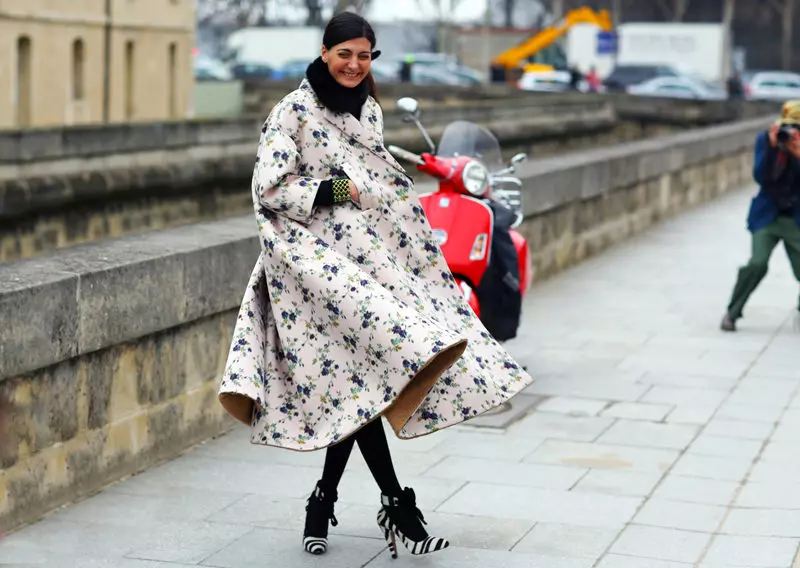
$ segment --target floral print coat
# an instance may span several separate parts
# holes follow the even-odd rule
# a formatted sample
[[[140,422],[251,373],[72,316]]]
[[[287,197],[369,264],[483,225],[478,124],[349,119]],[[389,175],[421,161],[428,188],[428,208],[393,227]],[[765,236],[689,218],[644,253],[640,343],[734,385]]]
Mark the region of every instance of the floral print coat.
[[[529,376],[490,335],[465,302],[433,236],[409,177],[384,146],[381,108],[372,97],[364,104],[361,121],[349,114],[334,113],[322,105],[305,79],[299,89],[289,94],[272,110],[263,127],[251,186],[262,250],[244,295],[219,393],[221,403],[232,416],[251,426],[252,442],[298,450],[318,450],[344,439],[369,421],[385,415],[399,438],[414,438],[465,421],[502,404],[532,382]],[[314,207],[315,194],[322,179],[347,175],[357,185],[361,202]]]

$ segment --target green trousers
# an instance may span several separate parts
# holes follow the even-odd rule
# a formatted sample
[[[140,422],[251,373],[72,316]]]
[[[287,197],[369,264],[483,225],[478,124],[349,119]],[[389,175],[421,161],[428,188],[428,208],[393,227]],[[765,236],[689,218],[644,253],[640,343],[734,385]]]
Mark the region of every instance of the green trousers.
[[[741,318],[744,306],[750,297],[767,273],[769,260],[773,251],[782,240],[788,256],[795,276],[800,283],[800,229],[792,217],[784,216],[779,216],[768,226],[752,233],[752,256],[748,264],[740,268],[737,280],[728,309],[728,314],[734,319]],[[800,309],[800,300],[797,308]]]

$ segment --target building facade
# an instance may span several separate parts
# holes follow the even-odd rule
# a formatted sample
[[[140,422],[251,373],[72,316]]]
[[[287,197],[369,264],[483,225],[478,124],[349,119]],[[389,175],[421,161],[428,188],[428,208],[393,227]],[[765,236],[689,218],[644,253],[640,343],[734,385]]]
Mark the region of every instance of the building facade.
[[[148,121],[185,118],[191,114],[191,100],[194,81],[192,54],[195,25],[195,0],[0,0],[0,129],[112,122]]]

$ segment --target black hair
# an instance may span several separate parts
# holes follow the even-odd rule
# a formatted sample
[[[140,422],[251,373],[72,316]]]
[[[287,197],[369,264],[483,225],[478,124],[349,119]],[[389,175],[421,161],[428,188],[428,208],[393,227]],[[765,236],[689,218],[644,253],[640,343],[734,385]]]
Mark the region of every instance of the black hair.
[[[369,41],[373,51],[371,56],[374,61],[380,55],[380,51],[373,50],[377,42],[375,32],[367,20],[355,12],[345,11],[336,15],[329,21],[324,30],[322,42],[326,49],[330,49],[338,44],[358,38],[365,38]],[[370,96],[377,100],[377,86],[374,77],[370,71],[365,79],[368,83]]]

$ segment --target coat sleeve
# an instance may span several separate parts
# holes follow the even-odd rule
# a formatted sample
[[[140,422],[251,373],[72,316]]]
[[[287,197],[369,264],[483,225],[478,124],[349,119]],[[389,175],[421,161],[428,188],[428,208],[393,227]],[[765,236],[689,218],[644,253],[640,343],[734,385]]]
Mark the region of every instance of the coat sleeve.
[[[285,99],[272,110],[263,127],[252,180],[253,199],[256,203],[274,212],[303,223],[309,223],[313,214],[315,198],[323,180],[298,174],[301,162],[300,133],[302,116],[308,112],[304,105]]]
[[[777,166],[776,162],[778,155],[778,151],[770,146],[768,135],[766,131],[758,134],[755,143],[753,173],[754,180],[761,186],[766,182],[772,181]]]

